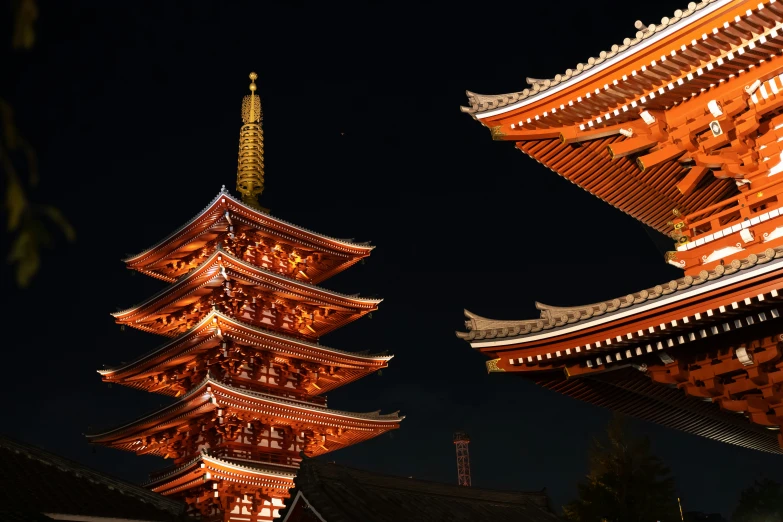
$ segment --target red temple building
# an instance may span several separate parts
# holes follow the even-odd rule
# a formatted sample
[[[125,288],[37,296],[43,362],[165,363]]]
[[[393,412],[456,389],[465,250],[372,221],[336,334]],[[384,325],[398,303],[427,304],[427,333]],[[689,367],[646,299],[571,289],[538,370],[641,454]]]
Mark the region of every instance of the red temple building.
[[[117,323],[165,337],[162,346],[120,366],[99,371],[104,381],[179,398],[175,403],[125,425],[89,436],[92,443],[173,460],[173,466],[154,474],[146,485],[153,491],[186,501],[190,513],[206,520],[267,521],[278,517],[292,488],[302,455],[313,457],[365,440],[399,427],[399,414],[357,413],[328,409],[324,393],[386,367],[391,355],[346,352],[319,344],[320,336],[376,310],[381,300],[345,295],[316,285],[371,255],[372,245],[328,237],[275,218],[257,202],[263,188],[263,143],[261,106],[252,72],[251,93],[243,99],[237,186],[241,201],[224,189],[194,218],[150,248],[125,260],[128,268],[171,283],[161,291],[136,306],[114,314]]]
[[[522,152],[611,205],[672,238],[675,244],[664,260],[684,271],[682,277],[645,289],[632,289],[624,296],[582,306],[560,307],[537,304],[541,317],[529,320],[491,320],[466,311],[468,331],[457,334],[490,358],[486,365],[491,372],[516,372],[544,386],[579,399],[708,438],[772,453],[783,454],[783,323],[783,135],[783,5],[775,0],[702,0],[655,24],[636,23],[636,35],[551,79],[528,79],[529,89],[499,96],[468,93],[470,106],[461,109],[490,130],[493,139],[513,142]]]

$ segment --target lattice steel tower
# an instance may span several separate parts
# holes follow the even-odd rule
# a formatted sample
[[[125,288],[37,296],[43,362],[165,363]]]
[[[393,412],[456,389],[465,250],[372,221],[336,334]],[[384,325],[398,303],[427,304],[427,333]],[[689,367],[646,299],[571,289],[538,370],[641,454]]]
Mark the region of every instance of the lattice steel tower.
[[[468,445],[470,441],[470,437],[465,432],[455,432],[453,440],[456,448],[458,475],[458,484],[461,486],[471,486],[471,478],[469,454]]]

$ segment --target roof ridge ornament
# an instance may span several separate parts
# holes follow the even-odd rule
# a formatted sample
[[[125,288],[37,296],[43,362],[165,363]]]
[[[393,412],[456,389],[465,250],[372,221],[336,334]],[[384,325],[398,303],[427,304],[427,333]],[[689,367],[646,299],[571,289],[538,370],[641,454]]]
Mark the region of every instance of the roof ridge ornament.
[[[263,115],[259,96],[255,93],[257,89],[255,82],[258,76],[254,71],[249,74],[251,81],[249,88],[251,93],[243,97],[242,108],[242,114],[243,126],[241,127],[236,189],[241,194],[243,203],[257,210],[267,213],[270,211],[259,205],[258,198],[264,190],[263,133],[261,124]]]

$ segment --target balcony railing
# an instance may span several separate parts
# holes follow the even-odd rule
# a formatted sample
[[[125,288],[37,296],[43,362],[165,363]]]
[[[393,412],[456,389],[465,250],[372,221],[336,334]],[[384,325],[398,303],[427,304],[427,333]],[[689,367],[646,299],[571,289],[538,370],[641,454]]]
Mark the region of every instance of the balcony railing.
[[[781,206],[783,202],[783,180],[777,180],[773,183],[770,183],[757,189],[743,193],[728,200],[723,201],[687,215],[684,220],[685,224],[684,232],[690,232],[690,242],[722,230],[727,234],[731,232],[729,228],[742,222]],[[701,219],[697,219],[701,216],[707,216]]]

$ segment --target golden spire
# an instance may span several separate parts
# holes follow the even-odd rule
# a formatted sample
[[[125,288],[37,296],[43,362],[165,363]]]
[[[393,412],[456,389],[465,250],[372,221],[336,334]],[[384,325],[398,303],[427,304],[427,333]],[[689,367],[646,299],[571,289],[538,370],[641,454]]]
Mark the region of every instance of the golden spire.
[[[252,71],[249,76],[251,83],[249,87],[251,93],[243,97],[242,108],[242,119],[244,124],[241,128],[236,190],[242,195],[242,200],[246,205],[265,212],[269,212],[258,204],[258,198],[264,190],[263,133],[261,126],[262,114],[260,99],[255,93],[257,87],[255,83],[258,75]]]

